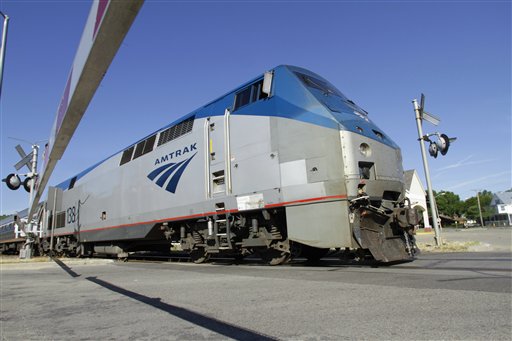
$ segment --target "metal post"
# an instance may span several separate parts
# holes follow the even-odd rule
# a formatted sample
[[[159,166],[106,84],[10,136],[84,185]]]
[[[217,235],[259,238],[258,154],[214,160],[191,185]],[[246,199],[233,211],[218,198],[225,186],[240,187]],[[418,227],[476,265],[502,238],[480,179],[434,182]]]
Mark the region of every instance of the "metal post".
[[[31,168],[31,172],[30,177],[31,175],[32,179],[30,186],[29,203],[29,207],[32,203],[34,194],[35,185],[37,181],[36,182],[37,172],[37,163],[39,146],[35,144],[33,145],[32,146],[32,151],[33,151],[32,155]]]
[[[33,144],[32,147],[32,151],[31,172],[26,176],[30,176],[32,179],[30,182],[29,207],[32,203],[34,195],[34,191],[36,182],[37,172],[37,162],[39,145]],[[32,246],[34,241],[33,238],[33,234],[35,233],[34,229],[34,225],[32,221],[32,217],[28,216],[28,222],[26,246],[25,245],[26,251],[26,258],[31,258],[32,252]]]
[[[57,194],[57,190],[58,189],[54,188],[54,197],[52,211],[52,224],[51,229],[50,248],[50,255],[52,258],[53,254],[54,234],[54,232],[56,224],[56,208]]]
[[[9,17],[3,13],[1,11],[0,14],[4,19],[3,25],[2,40],[0,50],[0,98],[1,96],[1,92],[2,88],[3,78],[4,63],[6,47],[7,36]]]
[[[422,123],[422,118],[420,112],[420,108],[416,99],[414,99],[413,102],[415,113],[420,145],[422,156],[427,186],[428,195],[430,203],[430,207],[433,223],[435,234],[435,242],[438,247],[441,245],[441,235],[437,219],[437,212],[435,199],[433,193],[429,169],[426,152],[424,144],[423,136]]]

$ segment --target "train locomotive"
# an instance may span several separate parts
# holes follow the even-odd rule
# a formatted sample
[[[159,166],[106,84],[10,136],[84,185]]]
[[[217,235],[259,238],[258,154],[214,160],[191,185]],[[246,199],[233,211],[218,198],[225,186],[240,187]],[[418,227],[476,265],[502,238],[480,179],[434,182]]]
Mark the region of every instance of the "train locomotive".
[[[195,263],[205,262],[213,255],[227,255],[240,258],[257,252],[265,262],[276,266],[300,255],[315,261],[335,249],[345,256],[368,258],[384,263],[413,260],[415,251],[414,228],[418,218],[405,199],[401,153],[399,147],[369,119],[368,114],[321,76],[302,68],[282,64],[142,139],[54,187],[50,187],[41,220],[42,226],[38,242],[40,251],[47,254],[52,247],[57,253],[78,255],[107,254],[122,258],[134,251],[167,250],[171,249],[189,253]]]

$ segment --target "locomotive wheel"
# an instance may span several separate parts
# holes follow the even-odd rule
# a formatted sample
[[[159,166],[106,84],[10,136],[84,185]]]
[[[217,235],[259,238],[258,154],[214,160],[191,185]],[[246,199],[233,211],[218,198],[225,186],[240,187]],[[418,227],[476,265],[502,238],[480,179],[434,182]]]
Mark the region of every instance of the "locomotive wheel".
[[[290,248],[291,258],[294,259],[300,257],[302,253],[302,250],[303,244],[296,242],[290,241]]]
[[[210,259],[210,254],[207,253],[205,249],[206,248],[201,247],[196,249],[195,249],[190,252],[190,258],[194,263],[199,264],[206,262]]]
[[[278,265],[285,263],[289,260],[291,256],[289,252],[286,252],[270,248],[271,249],[267,249],[260,252],[260,256],[264,262],[268,264],[273,266]]]
[[[242,263],[244,260],[246,256],[242,254],[238,254],[234,255],[234,260],[236,264]]]
[[[48,253],[50,244],[49,243],[47,240],[43,240],[38,244],[39,254],[42,255],[46,255]]]
[[[234,254],[233,255],[233,259],[234,257],[235,264],[239,264],[243,262],[246,257],[253,254],[253,250],[251,249],[240,249]]]
[[[302,245],[302,251],[301,255],[306,258],[310,261],[315,262],[319,261],[320,259],[326,256],[330,249],[326,248],[319,248],[313,247],[306,245]]]
[[[74,251],[74,256],[77,258],[83,258],[84,256],[84,246],[83,244],[79,244],[76,248],[75,253]]]
[[[62,257],[64,254],[64,244],[60,243],[57,243],[54,247],[54,255],[58,257]]]

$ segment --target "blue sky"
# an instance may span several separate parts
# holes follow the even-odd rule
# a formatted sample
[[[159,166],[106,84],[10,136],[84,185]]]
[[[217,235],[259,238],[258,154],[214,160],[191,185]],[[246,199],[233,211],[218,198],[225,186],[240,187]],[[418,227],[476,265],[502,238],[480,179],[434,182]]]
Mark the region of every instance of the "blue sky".
[[[155,1],[147,0],[105,77],[76,133],[50,181],[55,185],[111,154],[271,68],[281,64],[291,64],[307,68],[325,77],[368,112],[374,122],[401,146],[405,169],[415,169],[424,178],[412,102],[422,92],[426,94],[426,110],[443,119],[437,128],[425,122],[424,132],[440,131],[459,138],[445,157],[429,158],[434,189],[454,191],[463,199],[476,195],[473,189],[487,189],[495,192],[511,189],[511,1]],[[7,138],[14,137],[30,141],[47,140],[91,4],[91,1],[46,1],[0,0],[0,10],[11,17],[0,110],[1,178],[14,171],[14,165],[19,158],[13,147],[20,142]],[[1,184],[1,213],[10,213],[28,206],[28,194],[22,190],[12,192]]]

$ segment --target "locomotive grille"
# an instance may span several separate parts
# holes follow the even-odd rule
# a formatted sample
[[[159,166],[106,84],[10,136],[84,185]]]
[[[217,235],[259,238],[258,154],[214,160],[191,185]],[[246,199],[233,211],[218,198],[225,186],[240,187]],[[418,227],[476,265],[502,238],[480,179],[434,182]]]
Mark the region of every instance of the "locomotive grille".
[[[194,117],[192,117],[178,124],[171,127],[160,133],[158,142],[158,146],[159,146],[175,139],[191,131],[193,126]]]

